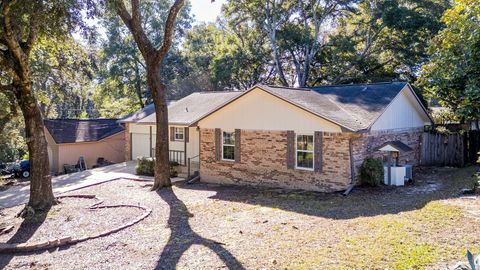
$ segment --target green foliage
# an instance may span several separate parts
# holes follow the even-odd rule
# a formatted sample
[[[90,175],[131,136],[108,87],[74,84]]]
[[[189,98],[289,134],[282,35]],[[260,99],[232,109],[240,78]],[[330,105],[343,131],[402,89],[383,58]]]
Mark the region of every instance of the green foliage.
[[[6,126],[3,132],[0,133],[0,163],[11,162],[21,158],[27,151],[26,143],[24,137],[24,128],[23,121],[17,116],[10,121]]]
[[[170,164],[170,177],[177,177],[178,175],[178,169],[179,163],[177,162],[171,161]]]
[[[43,114],[47,118],[79,118],[82,116],[93,117],[97,117],[91,96],[93,92],[95,82],[92,80],[95,74],[94,64],[89,53],[87,48],[78,41],[69,36],[47,36],[39,38],[31,56],[31,62],[33,81],[33,87]]]
[[[132,100],[129,96],[123,97],[115,98],[111,95],[105,95],[97,91],[93,96],[93,100],[95,104],[102,104],[98,106],[102,109],[99,112],[100,117],[109,118],[120,118],[132,113],[140,109],[140,105],[139,105],[132,101]]]
[[[422,87],[424,91],[429,97],[438,99],[440,104],[448,108],[464,123],[471,121],[478,121],[480,114],[480,21],[480,7],[477,0],[455,0],[453,7],[445,12],[442,19],[446,26],[432,41],[429,49],[432,56],[429,62],[424,65],[418,85]]]
[[[138,175],[154,176],[154,170],[155,162],[154,158],[145,157],[137,158],[136,173]],[[177,169],[180,163],[176,162],[170,162],[170,177],[177,177],[178,173]]]
[[[247,89],[258,83],[266,82],[270,78],[268,70],[269,52],[264,35],[255,30],[242,25],[229,26],[230,24],[219,26],[212,24],[201,24],[188,31],[183,48],[183,54],[187,61],[190,73],[183,81],[187,84],[179,84],[177,92],[184,92],[188,87],[202,91],[232,89]]]
[[[98,79],[99,83],[94,96],[102,117],[111,115],[114,110],[117,117],[125,115],[151,102],[151,95],[147,87],[147,79],[145,66],[141,55],[132,36],[118,15],[109,9],[101,20],[101,24],[106,30],[106,39],[101,41],[102,47],[97,54],[99,68]],[[185,35],[185,31],[191,27],[190,5],[188,1],[180,12],[176,21],[174,43],[163,63],[162,74],[163,82],[175,89],[176,79],[187,76],[188,67],[186,66],[184,57],[179,52],[179,42]],[[142,26],[149,37],[155,45],[161,44],[168,11],[173,1],[169,0],[160,1],[141,1]],[[177,98],[174,91],[168,91],[168,98]],[[119,102],[123,106],[117,106]]]
[[[367,157],[363,162],[360,168],[360,182],[362,185],[376,187],[374,186],[379,186],[382,182],[384,178],[384,171],[383,164],[381,160],[381,159],[371,157]]]
[[[153,158],[142,157],[137,159],[137,164],[135,170],[136,168],[136,174],[139,175],[154,176],[154,168],[155,162]]]
[[[267,1],[253,0],[248,2],[242,1],[229,1],[224,8],[225,19],[231,28],[242,26],[255,34],[253,38],[261,39],[270,46],[266,51],[270,56],[266,62],[270,66],[265,70],[273,70],[275,79],[268,78],[270,83],[279,83],[279,75],[274,64],[273,48],[277,48],[283,72],[290,86],[296,83],[302,86],[305,79],[305,85],[316,85],[320,84],[381,81],[395,79],[415,79],[418,75],[419,65],[428,58],[427,49],[429,40],[442,28],[440,17],[450,4],[449,0],[409,0],[351,1],[347,0],[319,1],[314,0],[304,1],[287,0],[283,1],[271,0]],[[240,33],[236,33],[244,43],[250,39]],[[276,41],[273,45],[270,34],[274,28]],[[320,31],[316,38],[316,30]],[[265,9],[268,5],[270,10]]]
[[[393,79],[413,80],[417,77],[419,64],[425,61],[428,56],[427,49],[429,41],[442,27],[440,20],[442,14],[449,6],[449,0],[438,0],[434,1],[426,0],[384,0],[380,1],[360,1],[355,11],[339,18],[339,25],[335,30],[331,40],[332,46],[328,47],[325,74],[319,73],[325,82],[341,83],[387,81]]]

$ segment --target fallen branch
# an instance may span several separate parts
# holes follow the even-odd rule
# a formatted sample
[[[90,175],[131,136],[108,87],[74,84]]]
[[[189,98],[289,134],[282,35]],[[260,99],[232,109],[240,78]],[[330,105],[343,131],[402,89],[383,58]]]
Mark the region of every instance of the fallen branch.
[[[4,243],[0,243],[0,254],[6,253],[28,252],[60,247],[68,245],[72,245],[92,239],[103,237],[115,233],[138,223],[150,215],[152,211],[151,209],[138,205],[123,204],[117,205],[101,205],[103,200],[93,195],[78,194],[80,195],[67,195],[57,196],[56,199],[67,198],[80,198],[93,199],[97,200],[96,202],[87,208],[92,210],[106,208],[115,208],[126,207],[142,209],[144,213],[131,221],[123,224],[113,229],[108,230],[92,235],[88,235],[78,238],[74,238],[70,236],[52,239],[47,241],[32,243],[20,243],[14,244]],[[82,188],[105,183],[112,181],[106,181],[104,182],[82,187]],[[138,181],[134,179],[129,179],[121,178],[124,180],[129,180]],[[218,244],[223,244],[223,243],[211,241]],[[119,178],[114,180],[120,180]],[[13,229],[13,227],[9,230]]]

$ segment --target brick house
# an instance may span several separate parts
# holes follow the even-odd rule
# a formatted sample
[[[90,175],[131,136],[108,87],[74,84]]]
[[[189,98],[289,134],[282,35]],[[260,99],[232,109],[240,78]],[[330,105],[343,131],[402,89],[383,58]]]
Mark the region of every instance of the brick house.
[[[243,92],[234,92],[227,98],[221,99],[214,96],[219,94],[211,93],[210,99],[219,100],[215,105],[209,106],[200,100],[185,97],[204,109],[189,120],[188,128],[193,128],[189,136],[198,144],[200,180],[205,182],[254,185],[321,191],[335,191],[344,190],[355,180],[359,165],[368,156],[381,156],[378,147],[392,141],[400,141],[414,150],[400,154],[399,163],[415,164],[419,163],[421,136],[424,126],[432,123],[428,113],[408,83],[404,82],[329,86],[309,88],[290,88],[259,85]],[[169,107],[169,118],[184,117],[191,110],[175,104]]]
[[[169,152],[170,160],[178,162],[181,166],[181,173],[183,177],[187,175],[188,160],[190,160],[193,168],[198,171],[199,161],[199,134],[197,125],[197,121],[242,93],[243,92],[204,92],[200,93],[194,93],[180,100],[168,102],[169,120]],[[119,121],[125,128],[125,160],[135,160],[140,157],[153,157],[155,152],[156,134],[156,125],[155,121],[156,115],[152,104]]]

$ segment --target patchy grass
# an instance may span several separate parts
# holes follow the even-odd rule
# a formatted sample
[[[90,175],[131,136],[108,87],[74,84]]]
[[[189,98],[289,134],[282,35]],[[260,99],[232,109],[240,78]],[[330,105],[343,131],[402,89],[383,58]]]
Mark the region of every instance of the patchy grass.
[[[419,210],[393,215],[385,215],[377,217],[359,218],[356,223],[355,234],[351,236],[343,236],[338,248],[342,255],[343,267],[368,268],[419,269],[423,268],[452,255],[450,251],[445,250],[441,242],[435,242],[434,239],[456,226],[456,222],[460,222],[463,216],[460,208],[437,202],[431,202]],[[352,254],[356,254],[356,260],[349,262],[349,258]]]

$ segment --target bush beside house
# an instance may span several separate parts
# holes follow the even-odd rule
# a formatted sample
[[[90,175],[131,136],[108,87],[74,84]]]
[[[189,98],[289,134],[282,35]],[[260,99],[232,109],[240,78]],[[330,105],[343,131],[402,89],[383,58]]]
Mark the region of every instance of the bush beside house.
[[[378,186],[381,184],[384,177],[384,170],[382,161],[378,158],[368,157],[363,162],[360,168],[360,181],[361,185],[367,186],[371,186],[373,187]]]
[[[154,176],[154,168],[155,162],[154,158],[144,157],[137,159],[136,172],[137,175]],[[178,175],[178,169],[179,163],[177,162],[170,162],[170,177],[177,177]]]

